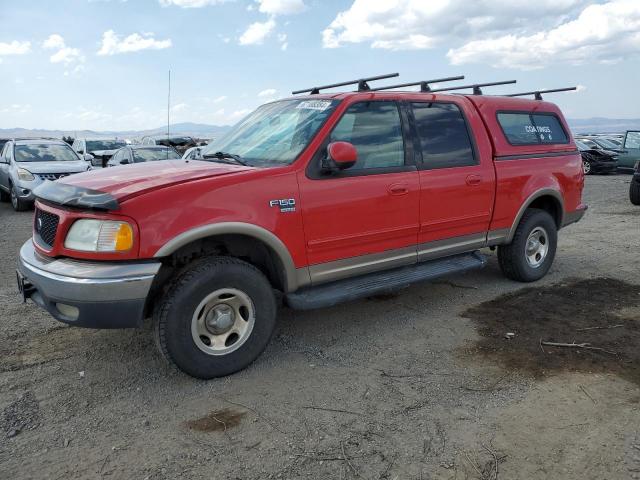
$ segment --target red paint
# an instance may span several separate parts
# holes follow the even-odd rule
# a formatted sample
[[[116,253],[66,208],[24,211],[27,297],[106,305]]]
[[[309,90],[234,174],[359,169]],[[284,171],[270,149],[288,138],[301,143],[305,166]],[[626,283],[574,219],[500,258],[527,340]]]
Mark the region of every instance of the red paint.
[[[555,190],[563,197],[566,213],[582,208],[581,198],[583,183],[581,160],[572,139],[564,145],[511,146],[506,140],[495,118],[499,109],[556,112],[567,132],[568,128],[559,108],[550,103],[517,98],[387,92],[363,92],[333,95],[314,95],[313,99],[334,98],[343,100],[307,148],[292,165],[264,169],[195,161],[171,161],[136,164],[85,173],[66,178],[61,182],[109,192],[120,201],[121,210],[107,214],[66,209],[38,203],[38,208],[56,212],[61,217],[58,235],[51,251],[40,250],[44,255],[111,260],[116,259],[151,258],[164,245],[179,234],[199,226],[219,222],[245,222],[260,226],[276,235],[287,247],[297,267],[415,245],[420,243],[511,227],[520,208],[530,195],[543,188]],[[469,121],[480,162],[476,166],[429,170],[412,170],[393,173],[315,180],[307,176],[306,169],[313,156],[347,107],[355,102],[374,99],[455,102]],[[67,250],[63,245],[65,235],[75,218],[96,218],[123,219],[133,224],[136,244],[131,251],[123,254],[84,253]],[[279,208],[270,206],[270,200],[295,198],[296,212],[281,213]],[[494,161],[495,157],[576,151],[553,157]],[[348,145],[333,145],[334,159],[351,157]]]

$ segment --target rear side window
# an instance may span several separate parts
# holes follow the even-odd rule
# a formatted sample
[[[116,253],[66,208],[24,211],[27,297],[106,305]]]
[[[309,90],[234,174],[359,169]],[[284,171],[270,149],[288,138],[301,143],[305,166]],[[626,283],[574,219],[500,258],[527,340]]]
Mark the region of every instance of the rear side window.
[[[498,113],[497,118],[505,136],[511,145],[563,144],[568,143],[568,137],[556,115],[552,114],[546,114],[522,112],[517,112],[509,113],[504,112]]]
[[[350,170],[395,167],[404,166],[404,145],[399,111],[395,102],[365,102],[357,103],[349,107],[331,133],[331,141],[344,141],[352,143],[358,152],[358,159],[356,163]]]
[[[412,103],[413,113],[422,156],[422,164],[428,169],[446,168],[468,166],[477,164],[465,119],[457,105],[450,103],[422,103]]]

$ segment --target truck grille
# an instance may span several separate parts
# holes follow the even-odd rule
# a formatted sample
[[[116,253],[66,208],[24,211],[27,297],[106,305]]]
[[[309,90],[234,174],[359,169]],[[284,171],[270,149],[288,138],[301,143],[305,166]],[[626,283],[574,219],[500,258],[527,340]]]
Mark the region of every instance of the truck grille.
[[[34,220],[34,230],[36,235],[36,239],[38,240],[47,247],[52,247],[55,240],[59,221],[59,217],[57,215],[38,209],[36,209]]]
[[[40,178],[42,180],[49,180],[53,181],[63,177],[71,175],[71,173],[43,173],[41,174],[37,174]]]

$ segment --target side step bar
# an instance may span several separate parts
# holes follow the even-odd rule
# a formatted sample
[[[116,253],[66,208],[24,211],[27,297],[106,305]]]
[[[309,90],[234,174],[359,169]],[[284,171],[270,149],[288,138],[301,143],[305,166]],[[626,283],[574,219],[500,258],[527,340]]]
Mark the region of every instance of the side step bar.
[[[476,251],[429,261],[385,271],[372,273],[356,277],[305,288],[285,296],[286,304],[296,310],[307,310],[332,306],[340,303],[359,299],[408,287],[415,283],[438,278],[447,275],[484,267],[487,261],[485,256]]]

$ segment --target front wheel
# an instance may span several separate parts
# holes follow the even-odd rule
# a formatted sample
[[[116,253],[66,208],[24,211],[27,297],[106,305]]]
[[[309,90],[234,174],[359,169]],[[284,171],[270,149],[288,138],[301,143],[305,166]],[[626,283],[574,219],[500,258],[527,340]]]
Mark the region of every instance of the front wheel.
[[[640,205],[640,179],[636,180],[635,178],[631,181],[629,193],[630,200],[633,205]]]
[[[268,343],[274,330],[277,310],[274,293],[266,277],[252,265],[232,257],[213,257],[198,262],[181,274],[171,285],[153,312],[156,341],[163,356],[187,374],[202,379],[209,379],[231,374],[246,367],[260,355]]]
[[[29,202],[20,199],[14,186],[11,186],[10,194],[10,198],[12,206],[15,211],[25,211],[29,209],[31,205]]]
[[[546,275],[552,264],[555,256],[557,244],[557,228],[554,220],[548,212],[538,209],[527,209],[522,217],[514,235],[512,242],[508,245],[500,246],[498,250],[498,256],[499,264],[504,275],[508,278],[522,282],[530,282],[538,280]]]
[[[592,168],[591,169],[591,164],[589,161],[585,160],[583,160],[583,172],[586,176],[587,175],[591,174]]]

